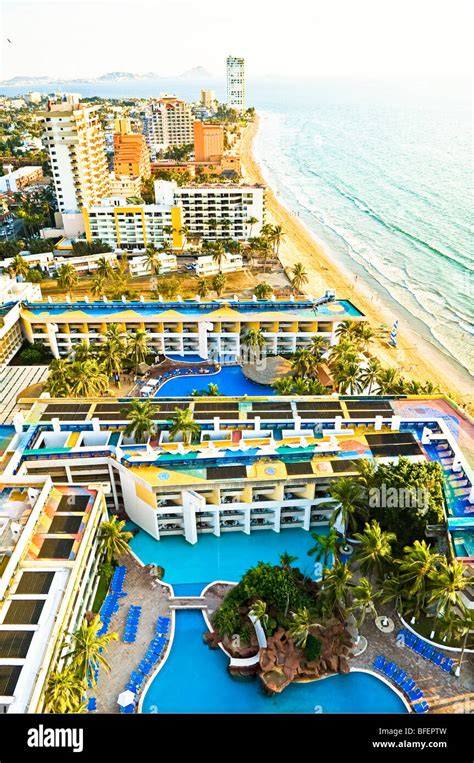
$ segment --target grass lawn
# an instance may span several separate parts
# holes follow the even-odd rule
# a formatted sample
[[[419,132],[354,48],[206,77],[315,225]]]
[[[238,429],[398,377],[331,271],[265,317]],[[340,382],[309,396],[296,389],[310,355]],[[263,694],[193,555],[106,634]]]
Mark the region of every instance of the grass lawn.
[[[411,628],[421,636],[439,644],[440,648],[447,646],[462,649],[462,642],[450,640],[448,639],[444,642],[439,634],[439,630],[436,628],[437,624],[436,618],[424,617],[413,624],[408,620],[406,620],[409,624]],[[469,642],[468,639],[467,648],[474,649],[474,641]],[[433,628],[435,631],[435,637],[430,638]]]
[[[105,571],[101,571],[99,582],[95,598],[93,603],[92,610],[94,613],[98,613],[107,594],[111,579],[111,575]]]

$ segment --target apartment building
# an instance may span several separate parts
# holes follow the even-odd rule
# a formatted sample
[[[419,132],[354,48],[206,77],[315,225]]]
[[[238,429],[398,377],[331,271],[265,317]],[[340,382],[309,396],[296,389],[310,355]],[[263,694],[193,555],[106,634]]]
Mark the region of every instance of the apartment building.
[[[152,275],[149,263],[144,253],[133,256],[129,256],[128,261],[128,268],[131,276],[143,277]],[[163,252],[157,252],[157,262],[159,265],[159,270],[160,274],[165,274],[176,271],[178,266],[176,255]]]
[[[86,611],[91,609],[98,583],[98,536],[100,525],[107,517],[105,499],[100,485],[90,486],[85,476],[86,486],[54,484],[47,471],[31,477],[2,476],[0,480],[0,713],[35,713],[44,711],[44,693],[49,673],[62,665],[64,658],[64,638],[79,626]]]
[[[222,258],[220,262],[211,255],[205,255],[197,257],[196,262],[196,275],[200,277],[208,277],[216,275],[218,272],[227,273],[241,271],[243,268],[243,260],[242,255],[238,254],[226,253]]]
[[[8,304],[0,307],[0,367],[5,366],[15,355],[21,347],[23,340],[20,321],[20,303],[16,302],[13,304]]]
[[[183,245],[183,237],[181,232],[183,224],[182,211],[178,205],[153,204],[149,205],[137,204],[128,204],[122,199],[116,205],[104,203],[99,206],[94,206],[83,209],[84,224],[87,241],[100,240],[108,244],[114,249],[123,249],[130,250],[152,246],[158,248],[169,241],[174,249],[181,249]]]
[[[231,108],[238,110],[245,110],[246,106],[245,95],[245,64],[243,58],[228,56],[226,60],[227,82],[227,105]]]
[[[153,102],[145,118],[144,125],[144,131],[152,158],[155,158],[157,153],[173,146],[181,146],[193,143],[193,128],[194,116],[190,105],[170,95],[162,97],[157,101]]]
[[[120,302],[30,303],[22,305],[21,318],[23,333],[29,342],[40,342],[48,346],[55,358],[66,355],[80,342],[96,341],[99,335],[106,333],[108,324],[117,322],[123,331],[146,330],[150,348],[157,354],[199,355],[203,358],[216,358],[236,363],[241,354],[241,340],[250,328],[261,331],[265,341],[264,351],[269,354],[287,354],[309,346],[314,335],[321,335],[332,344],[337,343],[336,327],[344,320],[364,321],[364,316],[347,300],[336,301],[330,296],[319,300],[255,301],[226,300],[210,302],[178,299],[174,302]]]
[[[43,141],[49,154],[57,201],[60,212],[80,209],[85,206],[94,206],[110,193],[110,179],[107,164],[104,133],[100,123],[97,108],[62,103],[49,106],[48,110],[39,113],[44,128]]]
[[[20,167],[14,170],[11,164],[4,167],[6,174],[0,176],[0,192],[11,193],[19,192],[23,189],[42,180],[43,178],[43,170],[41,166],[28,166]]]
[[[215,111],[216,105],[216,96],[214,90],[206,89],[201,89],[200,94],[200,104],[207,110],[211,112]]]
[[[224,152],[224,129],[223,125],[195,120],[194,125],[194,156],[196,162],[203,162],[220,163]]]
[[[179,186],[173,181],[156,180],[154,185],[156,203],[169,205],[173,204],[182,208],[184,224],[188,227],[190,236],[198,236],[203,240],[222,240],[226,239],[245,240],[251,236],[258,236],[265,219],[265,187],[260,185],[206,184]],[[253,216],[259,221],[252,226],[247,221]]]
[[[116,176],[123,176],[145,178],[150,177],[151,173],[149,151],[145,138],[142,134],[134,133],[122,124],[129,120],[117,120],[119,129],[114,133],[114,171]]]

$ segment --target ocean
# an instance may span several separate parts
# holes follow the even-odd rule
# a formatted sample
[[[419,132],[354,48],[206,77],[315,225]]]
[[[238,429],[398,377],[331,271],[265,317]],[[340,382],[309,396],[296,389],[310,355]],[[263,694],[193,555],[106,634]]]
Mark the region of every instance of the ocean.
[[[463,368],[474,374],[474,258],[472,238],[472,122],[469,83],[458,81],[409,81],[315,80],[282,81],[269,78],[264,81],[248,83],[248,103],[255,105],[262,119],[254,150],[265,177],[283,201],[327,247],[337,261],[366,281],[398,313],[401,333],[406,321]],[[224,100],[223,82],[194,83],[187,80],[163,80],[61,85],[62,90],[113,97],[156,96],[161,92],[174,92],[186,99],[197,99],[200,87],[213,87]],[[12,89],[0,86],[0,92],[12,95]],[[17,92],[45,88],[14,88]]]

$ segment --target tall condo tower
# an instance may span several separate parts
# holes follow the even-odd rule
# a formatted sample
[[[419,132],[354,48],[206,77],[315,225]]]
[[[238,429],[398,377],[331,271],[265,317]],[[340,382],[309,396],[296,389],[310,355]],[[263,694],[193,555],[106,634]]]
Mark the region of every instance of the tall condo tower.
[[[245,68],[244,59],[231,56],[228,56],[226,61],[227,65],[227,105],[232,108],[239,110],[245,110]]]
[[[108,195],[110,183],[106,155],[104,131],[101,126],[96,108],[72,105],[65,103],[48,105],[48,111],[40,112],[44,130],[43,139],[49,153],[56,195],[60,212],[74,210],[97,204],[100,200]]]

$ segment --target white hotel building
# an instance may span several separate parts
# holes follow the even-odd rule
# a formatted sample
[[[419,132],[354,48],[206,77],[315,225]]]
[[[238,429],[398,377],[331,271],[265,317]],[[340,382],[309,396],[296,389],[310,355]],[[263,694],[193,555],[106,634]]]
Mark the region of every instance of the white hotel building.
[[[245,63],[243,58],[228,56],[226,61],[227,73],[227,105],[232,108],[239,110],[245,110],[246,106],[245,95]]]

